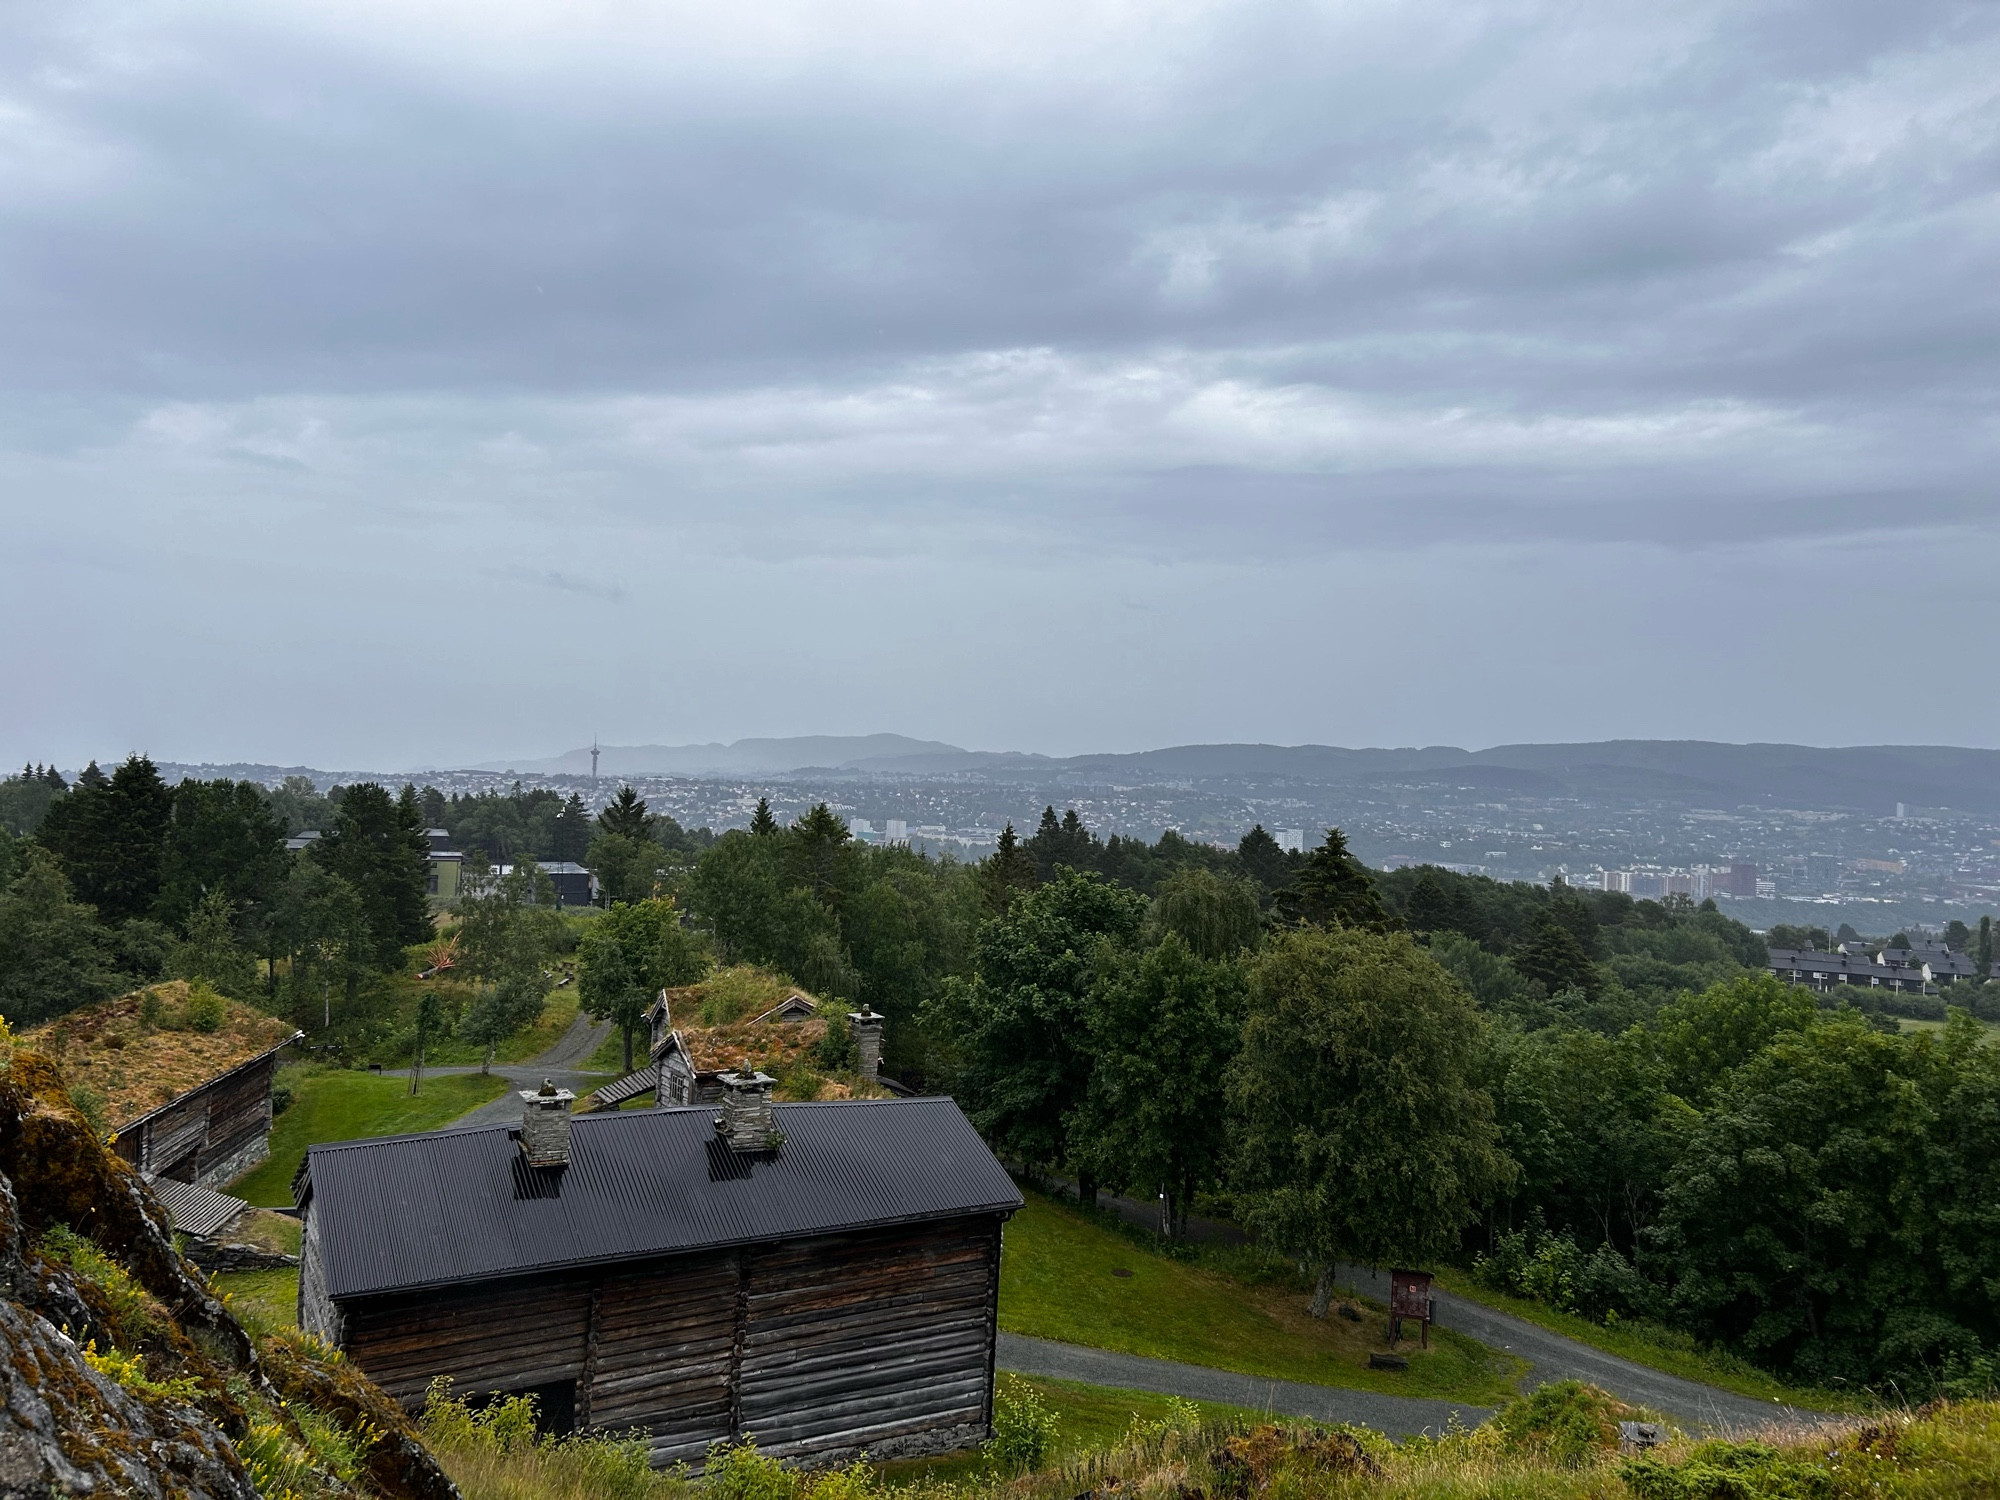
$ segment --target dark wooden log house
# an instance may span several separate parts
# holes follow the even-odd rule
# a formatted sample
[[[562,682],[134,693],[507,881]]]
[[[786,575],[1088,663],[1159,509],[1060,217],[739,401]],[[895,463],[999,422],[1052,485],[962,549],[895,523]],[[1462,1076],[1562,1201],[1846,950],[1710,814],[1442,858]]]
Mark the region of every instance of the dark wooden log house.
[[[768,1076],[729,1074],[721,1105],[570,1116],[566,1091],[523,1094],[523,1123],[313,1147],[295,1184],[305,1226],[298,1317],[412,1409],[439,1375],[465,1394],[535,1392],[548,1429],[647,1429],[654,1464],[700,1463],[710,1443],[753,1436],[764,1451],[793,1461],[836,1462],[865,1451],[876,1459],[951,1451],[989,1437],[1002,1224],[1023,1202],[1008,1175],[948,1098],[772,1104]]]

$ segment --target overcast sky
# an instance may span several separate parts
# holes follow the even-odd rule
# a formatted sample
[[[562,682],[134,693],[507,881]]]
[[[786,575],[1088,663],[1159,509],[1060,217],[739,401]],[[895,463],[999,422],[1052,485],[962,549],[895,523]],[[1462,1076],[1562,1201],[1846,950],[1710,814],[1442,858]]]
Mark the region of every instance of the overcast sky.
[[[878,731],[1054,753],[1224,740],[1466,744],[1627,736],[1999,745],[2000,6],[1901,0],[1345,3],[520,3],[0,0],[0,758],[243,760],[394,769],[615,744]]]

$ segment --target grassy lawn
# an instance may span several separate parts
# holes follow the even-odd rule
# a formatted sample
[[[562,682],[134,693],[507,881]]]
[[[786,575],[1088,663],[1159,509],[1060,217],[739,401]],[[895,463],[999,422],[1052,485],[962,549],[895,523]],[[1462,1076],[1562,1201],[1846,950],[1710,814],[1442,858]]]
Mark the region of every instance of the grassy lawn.
[[[1158,1422],[1175,1415],[1175,1399],[1162,1395],[1000,1371],[998,1379],[1028,1385],[1057,1419],[1056,1441],[1049,1462],[1058,1464],[1109,1448],[1127,1433],[1134,1422]],[[935,1458],[900,1460],[875,1466],[879,1477],[891,1486],[964,1482],[984,1474],[987,1459],[977,1450]],[[1190,1402],[1206,1419],[1255,1421],[1264,1414],[1244,1408],[1209,1402]]]
[[[224,1297],[231,1312],[251,1331],[264,1334],[295,1326],[299,1271],[295,1268],[217,1274],[212,1281]]]
[[[1833,1412],[1863,1410],[1873,1404],[1853,1394],[1793,1386],[1724,1351],[1704,1349],[1680,1331],[1633,1319],[1608,1326],[1490,1289],[1458,1269],[1437,1272],[1437,1283],[1453,1294],[1512,1315],[1583,1344],[1675,1376],[1712,1385],[1747,1397]]]
[[[309,1145],[323,1142],[416,1132],[438,1128],[510,1088],[505,1078],[475,1074],[431,1076],[424,1079],[420,1096],[409,1097],[407,1078],[305,1066],[282,1068],[278,1079],[294,1090],[294,1102],[273,1124],[270,1159],[230,1186],[229,1191],[259,1206],[290,1206],[290,1182]]]
[[[1362,1321],[1310,1318],[1304,1293],[1290,1286],[1257,1285],[1148,1251],[1130,1238],[1032,1191],[1024,1210],[1006,1225],[999,1323],[1009,1332],[1295,1381],[1495,1405],[1509,1399],[1522,1362],[1445,1330],[1433,1329],[1428,1352],[1406,1339],[1397,1349],[1411,1361],[1404,1373],[1367,1369],[1368,1355],[1387,1349],[1387,1319],[1381,1307],[1349,1298],[1362,1312]]]

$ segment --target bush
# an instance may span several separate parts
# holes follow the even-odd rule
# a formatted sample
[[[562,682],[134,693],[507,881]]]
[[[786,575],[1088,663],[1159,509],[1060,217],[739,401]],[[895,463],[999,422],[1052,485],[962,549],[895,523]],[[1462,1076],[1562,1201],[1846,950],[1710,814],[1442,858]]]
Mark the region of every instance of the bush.
[[[1598,1454],[1616,1448],[1618,1440],[1617,1422],[1632,1412],[1601,1389],[1574,1379],[1543,1385],[1527,1397],[1509,1404],[1493,1419],[1510,1451],[1543,1456],[1565,1468],[1581,1467]]]
[[[184,1022],[186,1029],[199,1033],[212,1033],[219,1029],[226,1016],[226,1005],[222,996],[205,983],[195,983],[190,989],[184,1008]]]
[[[753,1438],[747,1438],[741,1443],[716,1443],[708,1449],[704,1466],[703,1488],[716,1500],[795,1500],[799,1489],[799,1478],[775,1459],[759,1454]]]
[[[993,1402],[993,1437],[985,1447],[990,1462],[1005,1474],[1018,1474],[1040,1468],[1054,1447],[1060,1419],[1043,1404],[1032,1386],[1012,1375],[1003,1375],[995,1386]]]
[[[1491,1253],[1474,1259],[1474,1277],[1495,1289],[1604,1323],[1612,1315],[1644,1314],[1653,1301],[1651,1286],[1631,1262],[1607,1242],[1586,1255],[1569,1235],[1548,1232],[1536,1224],[1500,1237]]]
[[[274,1084],[270,1096],[272,1113],[274,1118],[288,1110],[295,1101],[295,1094],[292,1088],[284,1084]]]
[[[1619,1475],[1638,1500],[1830,1500],[1836,1491],[1833,1475],[1824,1468],[1785,1457],[1778,1450],[1762,1444],[1719,1441],[1699,1445],[1679,1465],[1669,1466],[1647,1456],[1628,1460],[1619,1466]]]

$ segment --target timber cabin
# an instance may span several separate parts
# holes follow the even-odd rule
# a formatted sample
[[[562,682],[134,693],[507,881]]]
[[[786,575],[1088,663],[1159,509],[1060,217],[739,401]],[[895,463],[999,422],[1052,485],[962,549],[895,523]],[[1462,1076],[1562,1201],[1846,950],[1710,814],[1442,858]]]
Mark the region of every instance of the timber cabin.
[[[1010,1177],[949,1098],[774,1104],[765,1074],[729,1074],[720,1108],[695,1106],[571,1116],[567,1091],[524,1092],[522,1123],[312,1147],[294,1186],[304,1226],[298,1312],[300,1327],[336,1346],[393,1397],[415,1410],[433,1379],[447,1376],[464,1396],[534,1393],[547,1431],[646,1429],[653,1465],[700,1464],[711,1444],[753,1435],[764,1452],[795,1462],[935,1454],[975,1445],[990,1436],[1002,1224],[1023,1202]]]
[[[844,1024],[855,1041],[856,1070],[866,1082],[906,1097],[913,1091],[881,1073],[883,1017],[867,1009],[845,1015],[822,1015],[819,1003],[799,991],[750,1020],[676,1030],[670,1017],[672,991],[662,990],[644,1015],[651,1032],[647,1063],[582,1099],[579,1114],[618,1109],[650,1093],[659,1107],[720,1102],[728,1074],[770,1067],[779,1072],[810,1053],[833,1026]]]
[[[70,1013],[23,1035],[20,1044],[51,1056],[72,1088],[87,1088],[103,1099],[106,1122],[116,1131],[112,1149],[149,1179],[214,1188],[237,1178],[269,1157],[273,1080],[279,1051],[302,1035],[294,1026],[235,1001],[224,1001],[221,1022],[209,1031],[171,1028],[175,1010],[186,1006],[189,985],[175,980]]]

